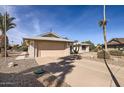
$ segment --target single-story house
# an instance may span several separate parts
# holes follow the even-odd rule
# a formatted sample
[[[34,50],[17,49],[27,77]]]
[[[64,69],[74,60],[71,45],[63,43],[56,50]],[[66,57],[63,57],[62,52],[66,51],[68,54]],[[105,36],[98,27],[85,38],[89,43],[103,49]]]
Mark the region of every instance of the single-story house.
[[[78,46],[79,50],[78,48],[79,51],[77,52],[81,54],[82,53],[89,52],[90,48],[90,44],[86,43],[82,43],[81,41],[81,43],[77,42],[74,42],[72,47],[75,48],[77,48],[74,46]],[[73,52],[72,51],[72,53],[73,53]]]
[[[124,51],[124,38],[115,38],[111,39],[111,40],[107,42],[108,49],[111,50],[120,50]]]
[[[80,50],[81,54],[83,52],[89,52],[90,48],[90,44],[86,43],[81,43],[81,48],[80,46],[81,50],[80,48],[81,52]]]
[[[73,43],[73,41],[66,38],[64,38],[60,36],[55,33],[51,32],[47,32],[49,33],[45,33],[34,37],[25,37],[24,40],[28,40],[29,42],[28,52],[30,57],[52,57],[56,56],[54,57],[59,57],[66,56],[70,54],[70,47]]]

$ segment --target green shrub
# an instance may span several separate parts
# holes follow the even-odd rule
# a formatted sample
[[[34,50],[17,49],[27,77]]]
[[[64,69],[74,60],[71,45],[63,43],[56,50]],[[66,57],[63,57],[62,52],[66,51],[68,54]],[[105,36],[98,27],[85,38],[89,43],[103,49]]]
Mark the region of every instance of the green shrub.
[[[26,46],[20,46],[18,50],[19,51],[28,51],[28,47]]]
[[[102,50],[98,52],[97,53],[97,58],[110,59],[110,54],[107,52],[103,50]]]
[[[117,56],[124,56],[124,53],[122,51],[118,50],[111,50],[109,51],[110,55]]]
[[[18,44],[16,45],[15,45],[11,48],[14,50],[18,50],[20,46]]]
[[[28,51],[28,47],[23,47],[23,51]]]

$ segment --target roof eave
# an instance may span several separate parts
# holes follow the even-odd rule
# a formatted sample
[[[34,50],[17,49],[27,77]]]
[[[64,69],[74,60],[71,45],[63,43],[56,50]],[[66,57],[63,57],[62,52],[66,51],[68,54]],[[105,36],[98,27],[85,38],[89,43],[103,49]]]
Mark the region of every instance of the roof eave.
[[[23,40],[34,40],[47,41],[53,41],[64,42],[68,42],[73,43],[75,41],[67,40],[47,40],[43,39],[45,40],[41,39],[29,38],[23,38]]]

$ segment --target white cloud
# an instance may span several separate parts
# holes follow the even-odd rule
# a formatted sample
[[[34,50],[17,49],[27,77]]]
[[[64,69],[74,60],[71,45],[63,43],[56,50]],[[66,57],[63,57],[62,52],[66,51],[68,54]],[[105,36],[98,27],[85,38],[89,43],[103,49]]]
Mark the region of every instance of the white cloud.
[[[9,42],[11,45],[11,41],[14,41],[15,44],[21,44],[21,43],[23,39],[23,37],[27,37],[28,35],[16,29],[12,30],[7,32],[7,36],[9,37]]]
[[[16,9],[16,6],[7,6],[7,10],[6,11],[12,16],[16,18],[14,21],[15,24],[16,22],[17,26],[16,27],[12,29],[7,32],[7,35],[9,39],[9,43],[11,44],[11,41],[14,41],[15,44],[21,44],[21,43],[23,39],[23,37],[25,37],[30,36],[26,33],[24,33],[24,29],[19,26],[20,24],[20,19],[21,21],[20,17],[16,14],[16,11],[19,11],[17,10]]]
[[[53,18],[56,18],[56,15],[54,15],[52,19],[54,19],[52,20],[48,20],[50,19],[46,17],[48,16],[44,14],[42,14],[42,17],[39,17],[42,18],[42,21],[40,21],[38,16],[37,18],[36,16],[32,11],[24,14],[23,17],[16,13],[19,11],[18,8],[19,10],[18,6],[7,6],[7,12],[12,16],[16,18],[17,19],[13,21],[18,25],[13,29],[12,29],[9,31],[7,33],[9,40],[9,41],[11,45],[11,41],[15,41],[13,42],[19,44],[22,42],[23,37],[34,36],[42,33],[46,31],[49,31],[51,27],[52,28],[54,28],[52,29],[56,28],[55,26],[59,25],[57,24],[53,21],[55,19]],[[26,21],[22,19],[31,19],[25,23],[23,22]],[[21,26],[23,25],[24,27]],[[24,6],[23,7],[24,9]],[[27,10],[27,7],[26,8]]]
[[[5,10],[4,6],[0,6],[0,13],[6,12],[5,11]]]
[[[27,37],[35,35],[40,34],[40,29],[41,31],[40,26],[40,24],[38,19],[34,17],[34,19],[32,19],[28,22],[30,23],[26,23],[29,24],[33,27],[30,27],[34,29],[31,29],[35,31],[33,33],[29,33],[29,28],[25,27],[21,27],[22,21],[21,17],[15,13],[19,12],[18,11],[18,8],[15,6],[9,6],[8,5],[7,10],[12,17],[13,15],[16,19],[14,22],[18,25],[13,29],[11,29],[11,30],[7,32],[7,34],[9,38],[10,44],[12,40],[13,41],[16,43],[21,44],[23,37]],[[29,17],[33,18],[31,17],[35,15],[32,15],[32,13],[28,13],[30,14],[26,13],[28,14],[24,16],[28,18],[28,17],[31,18]]]
[[[41,28],[40,30],[40,25],[39,20],[35,18],[34,20],[33,18],[33,28],[35,29],[35,33],[40,34]]]

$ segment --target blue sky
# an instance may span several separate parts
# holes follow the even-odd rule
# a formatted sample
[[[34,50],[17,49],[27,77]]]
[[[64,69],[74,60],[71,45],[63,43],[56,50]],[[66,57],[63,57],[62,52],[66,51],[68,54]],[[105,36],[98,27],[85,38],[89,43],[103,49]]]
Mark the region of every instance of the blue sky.
[[[10,44],[12,40],[15,44],[16,43],[20,44],[22,42],[22,38],[25,37],[35,36],[43,33],[46,32],[50,31],[51,28],[54,30],[52,31],[64,37],[68,37],[69,39],[81,41],[91,40],[94,44],[103,43],[103,35],[102,28],[99,27],[98,22],[103,19],[103,6],[84,6],[86,5],[78,6],[46,6],[44,5],[40,6],[7,6],[7,10],[10,14],[12,16],[16,17],[16,20],[14,21],[17,25],[17,27],[7,32],[7,34],[9,38]],[[107,26],[107,39],[110,40],[111,38],[124,37],[124,6],[106,6],[106,15],[108,23]],[[4,10],[3,6],[0,6],[0,12],[4,12]]]

